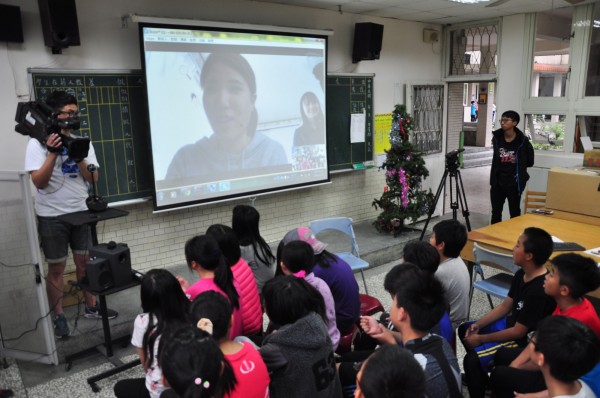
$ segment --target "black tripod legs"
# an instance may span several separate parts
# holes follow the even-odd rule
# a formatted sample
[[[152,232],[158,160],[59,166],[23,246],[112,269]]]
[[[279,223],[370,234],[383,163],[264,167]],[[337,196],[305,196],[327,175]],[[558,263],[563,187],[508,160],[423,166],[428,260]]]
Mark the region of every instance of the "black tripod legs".
[[[471,231],[469,216],[470,214],[468,208],[466,195],[459,169],[454,169],[450,170],[446,168],[435,195],[433,203],[429,210],[427,219],[423,228],[420,238],[421,241],[423,239],[432,216],[437,206],[440,197],[445,185],[448,175],[450,175],[450,205],[453,215],[453,220],[457,220],[457,213],[459,206],[465,219],[465,223],[468,231]]]

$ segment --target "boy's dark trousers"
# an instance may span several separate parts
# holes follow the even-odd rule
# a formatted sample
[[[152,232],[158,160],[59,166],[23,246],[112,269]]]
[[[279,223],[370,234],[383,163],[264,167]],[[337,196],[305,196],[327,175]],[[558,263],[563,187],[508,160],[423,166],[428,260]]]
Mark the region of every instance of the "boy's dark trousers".
[[[465,373],[465,380],[467,384],[470,398],[484,398],[489,378],[486,371],[485,372],[481,364],[478,354],[472,349],[467,349],[464,343],[464,339],[466,331],[470,324],[464,323],[457,328],[457,335],[462,343],[466,350],[466,354],[463,360],[463,366]]]
[[[502,212],[505,200],[508,199],[510,218],[513,218],[521,215],[520,200],[521,202],[521,195],[518,191],[516,185],[508,186],[502,186],[497,183],[493,183],[490,190],[491,205],[492,209],[491,225],[502,221]]]
[[[514,392],[525,393],[532,393],[542,391],[546,389],[545,381],[543,375],[540,371],[528,371],[509,367],[510,363],[520,355],[523,348],[503,348],[498,350],[494,357],[495,366],[490,375],[490,388],[497,398],[514,398]]]

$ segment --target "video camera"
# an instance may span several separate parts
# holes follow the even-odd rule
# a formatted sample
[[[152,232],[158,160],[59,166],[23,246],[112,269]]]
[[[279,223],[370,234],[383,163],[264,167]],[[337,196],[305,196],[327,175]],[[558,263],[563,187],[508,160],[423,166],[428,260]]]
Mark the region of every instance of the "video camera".
[[[456,170],[458,167],[458,155],[466,149],[462,148],[460,149],[454,150],[446,154],[446,167],[449,169]]]
[[[87,157],[89,150],[90,138],[76,138],[67,136],[61,133],[61,129],[79,130],[80,124],[79,117],[74,117],[66,119],[61,119],[57,118],[58,112],[55,111],[42,100],[27,102],[19,102],[17,108],[15,119],[17,123],[15,127],[15,131],[23,135],[29,136],[38,140],[42,145],[46,145],[46,141],[49,136],[54,133],[58,134],[61,139],[62,145],[67,148],[67,153],[71,159],[83,159]]]

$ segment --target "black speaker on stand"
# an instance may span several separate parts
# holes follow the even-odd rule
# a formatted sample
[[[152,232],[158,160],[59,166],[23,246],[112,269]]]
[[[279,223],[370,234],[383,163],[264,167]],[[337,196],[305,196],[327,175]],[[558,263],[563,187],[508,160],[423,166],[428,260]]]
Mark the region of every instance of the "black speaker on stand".
[[[99,258],[106,259],[110,265],[110,271],[114,283],[113,287],[120,287],[132,281],[132,272],[131,265],[130,250],[126,244],[122,243],[116,243],[112,241],[106,244],[100,244],[89,249],[90,258]]]
[[[104,258],[91,258],[86,264],[86,275],[90,289],[96,292],[101,292],[114,287],[114,282],[109,261]]]
[[[355,23],[354,45],[353,48],[352,62],[356,63],[363,60],[372,60],[379,59],[382,46],[383,30],[384,26],[379,24],[371,23]]]
[[[51,47],[53,55],[62,53],[62,49],[72,46],[80,46],[80,40],[75,0],[38,0],[39,9],[45,45]]]

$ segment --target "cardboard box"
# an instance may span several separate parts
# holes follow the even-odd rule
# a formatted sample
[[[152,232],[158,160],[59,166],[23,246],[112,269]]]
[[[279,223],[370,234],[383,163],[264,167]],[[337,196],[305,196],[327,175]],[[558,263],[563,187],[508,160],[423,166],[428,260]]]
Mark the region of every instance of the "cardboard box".
[[[591,149],[593,150],[588,150],[584,151],[583,166],[586,167],[590,167],[599,168],[600,170],[600,149]]]
[[[595,170],[582,168],[572,169],[560,168],[556,167],[549,170],[548,178],[546,204],[546,208],[556,210],[580,214],[590,216],[600,217],[600,170]]]

